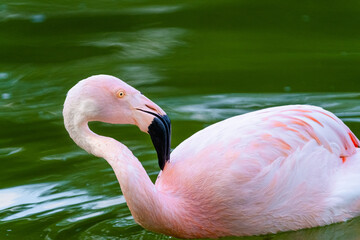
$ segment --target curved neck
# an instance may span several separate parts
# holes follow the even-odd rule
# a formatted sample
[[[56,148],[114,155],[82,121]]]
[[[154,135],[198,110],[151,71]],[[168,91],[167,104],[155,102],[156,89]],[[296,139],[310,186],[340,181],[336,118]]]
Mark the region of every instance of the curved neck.
[[[111,138],[98,135],[91,131],[88,126],[87,121],[75,127],[67,126],[70,135],[79,146],[88,152],[96,156],[104,158],[110,164],[114,171],[129,208],[136,222],[146,228],[151,229],[158,225],[161,217],[160,215],[162,206],[162,202],[158,193],[142,165],[129,149],[123,144]]]

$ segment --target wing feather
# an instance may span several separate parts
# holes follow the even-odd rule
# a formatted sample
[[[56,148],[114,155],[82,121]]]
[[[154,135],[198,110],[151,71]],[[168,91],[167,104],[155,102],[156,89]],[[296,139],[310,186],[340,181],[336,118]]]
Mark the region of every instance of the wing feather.
[[[264,164],[272,162],[279,157],[286,157],[297,150],[303,148],[305,144],[312,140],[316,141],[319,147],[323,147],[332,153],[336,154],[340,160],[355,153],[360,144],[358,139],[344,123],[340,119],[330,112],[319,107],[307,105],[289,105],[287,106],[275,107],[253,112],[230,118],[210,126],[198,132],[183,142],[175,149],[171,155],[171,162],[182,161],[185,159],[193,159],[190,161],[201,161],[200,156],[207,161],[214,161],[210,158],[220,158],[219,153],[233,153],[232,156],[237,156],[236,161],[248,160],[263,161]],[[217,153],[212,153],[213,149],[217,149]]]

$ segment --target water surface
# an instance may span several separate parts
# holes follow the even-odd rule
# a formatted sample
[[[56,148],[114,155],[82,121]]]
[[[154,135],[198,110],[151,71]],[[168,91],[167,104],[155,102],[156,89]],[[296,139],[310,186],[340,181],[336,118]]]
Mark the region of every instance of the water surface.
[[[289,104],[314,104],[333,111],[360,137],[360,31],[360,4],[356,1],[336,2],[314,1],[237,1],[233,0],[219,1],[72,1],[56,0],[47,3],[39,0],[4,0],[0,4],[0,239],[169,239],[169,237],[147,231],[135,223],[127,207],[111,168],[104,160],[89,155],[74,144],[64,129],[61,112],[67,90],[78,81],[94,74],[106,73],[119,77],[135,87],[161,106],[171,118],[173,127],[172,148],[195,132],[213,123],[233,116],[268,107]],[[154,181],[159,171],[155,152],[149,137],[135,127],[93,123],[90,127],[98,133],[114,137],[128,146],[141,161]],[[265,236],[233,239],[355,239],[359,235],[360,219],[356,218],[348,222],[311,229]]]

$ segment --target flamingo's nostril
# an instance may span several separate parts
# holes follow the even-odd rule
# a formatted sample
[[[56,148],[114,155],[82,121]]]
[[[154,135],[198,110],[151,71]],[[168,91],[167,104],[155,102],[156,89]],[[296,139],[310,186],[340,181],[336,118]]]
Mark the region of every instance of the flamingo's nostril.
[[[152,110],[154,110],[156,112],[158,111],[153,107],[147,104],[145,104],[145,106]]]

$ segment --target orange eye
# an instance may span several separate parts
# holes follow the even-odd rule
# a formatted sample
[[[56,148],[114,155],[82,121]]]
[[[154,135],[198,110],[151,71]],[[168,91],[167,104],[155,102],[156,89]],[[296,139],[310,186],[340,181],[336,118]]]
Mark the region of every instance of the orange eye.
[[[119,90],[118,92],[117,90],[116,96],[119,98],[121,98],[125,96],[125,91],[123,90]]]

